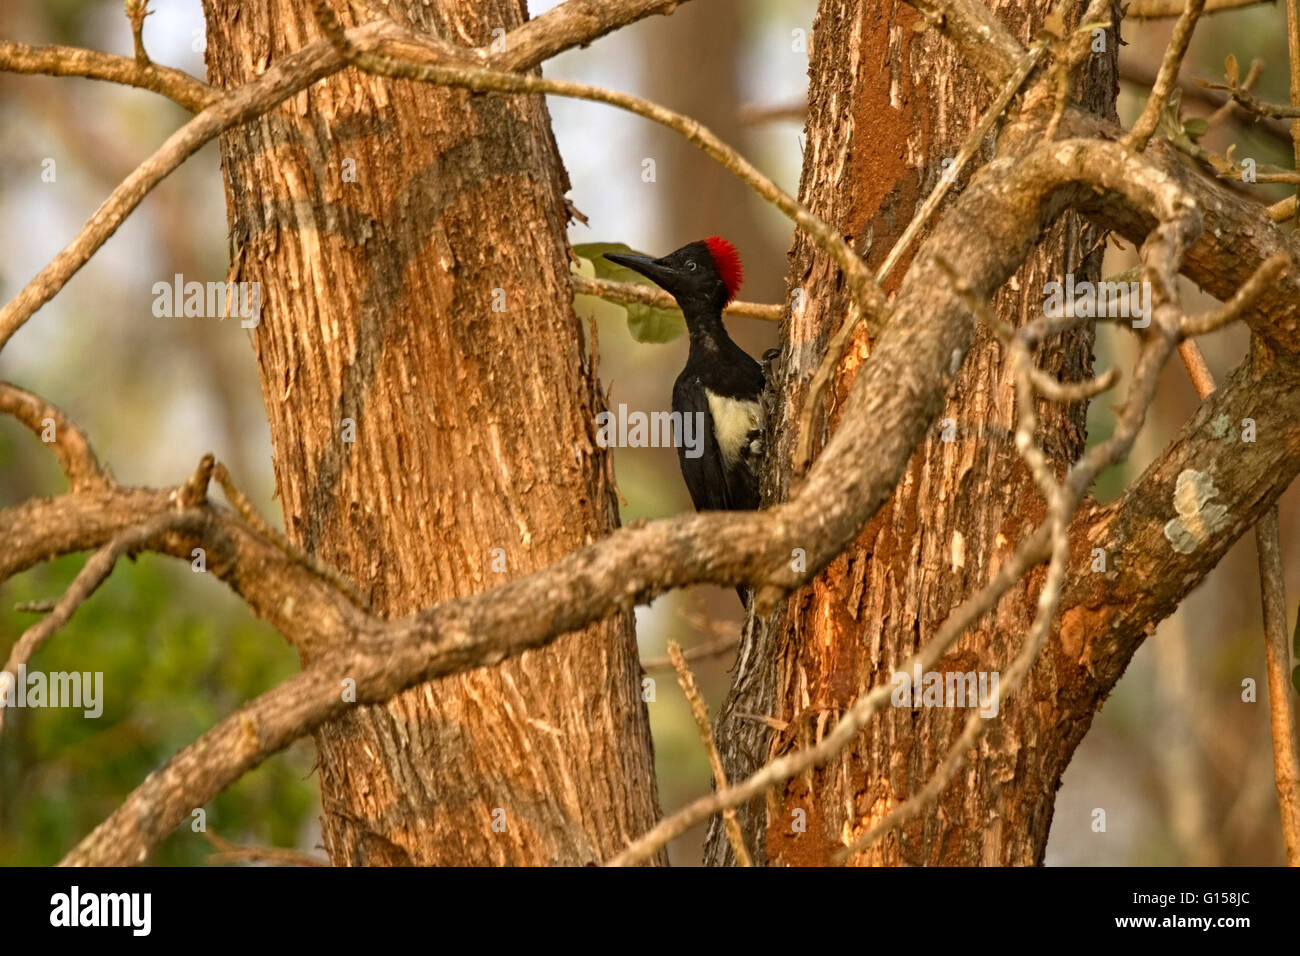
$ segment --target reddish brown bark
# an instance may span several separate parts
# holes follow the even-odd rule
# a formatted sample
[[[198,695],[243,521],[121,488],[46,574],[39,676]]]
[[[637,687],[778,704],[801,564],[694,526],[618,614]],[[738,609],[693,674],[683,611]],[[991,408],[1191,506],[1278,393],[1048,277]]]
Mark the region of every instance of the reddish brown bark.
[[[885,682],[961,601],[980,587],[1044,515],[1042,500],[1014,448],[1015,392],[1006,353],[987,329],[980,327],[944,410],[949,442],[938,427],[916,452],[895,494],[850,547],[770,620],[752,622],[736,683],[721,720],[732,780],[762,760],[816,742],[865,689]],[[877,268],[991,99],[990,91],[954,50],[907,5],[878,0],[822,0],[815,23],[802,201],[854,239]],[[942,794],[940,805],[858,857],[857,863],[959,864],[1032,863],[1042,859],[1056,786],[1068,759],[1051,735],[1054,666],[1045,660],[985,736],[978,755]],[[959,733],[968,710],[888,708],[837,761],[798,779],[746,815],[747,831],[773,864],[825,864],[843,846],[924,785]],[[792,249],[789,286],[804,290],[805,311],[789,315],[783,329],[787,360],[773,484],[777,497],[788,491],[799,410],[827,339],[846,314],[849,298],[835,265],[801,234]],[[1017,325],[1042,307],[1042,283],[1065,272],[1094,277],[1100,264],[1095,232],[1068,213],[995,301],[1000,315]],[[939,663],[937,671],[995,671],[1013,657],[1032,619],[1038,579],[1031,575]],[[1076,457],[1085,442],[1085,406],[1042,405],[1040,432],[1058,469]],[[1083,330],[1047,347],[1038,364],[1067,381],[1091,371],[1091,330]],[[1113,37],[1109,53],[1089,62],[1085,102],[1109,113],[1115,92]],[[841,366],[828,403],[830,428],[872,343],[860,331]],[[1022,42],[1028,42],[1050,4],[1031,3],[998,12]],[[742,715],[767,713],[788,726],[778,734]],[[730,858],[717,826],[709,839],[711,860]],[[907,268],[904,260],[886,285],[893,290]],[[806,818],[806,832],[793,824],[800,809]]]

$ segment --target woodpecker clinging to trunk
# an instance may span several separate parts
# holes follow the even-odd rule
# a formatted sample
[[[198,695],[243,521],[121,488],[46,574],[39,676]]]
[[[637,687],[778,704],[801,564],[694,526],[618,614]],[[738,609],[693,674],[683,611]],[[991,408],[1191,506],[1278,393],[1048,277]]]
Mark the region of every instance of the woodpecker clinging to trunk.
[[[687,364],[673,385],[672,410],[703,424],[703,448],[698,457],[690,457],[683,441],[678,443],[679,465],[696,510],[750,510],[758,508],[760,471],[764,450],[764,428],[761,401],[765,380],[762,367],[730,338],[722,322],[722,309],[735,298],[743,277],[742,263],[734,247],[727,240],[714,236],[688,244],[662,258],[606,253],[605,258],[634,270],[655,282],[675,298],[685,317],[690,339]],[[738,588],[743,604],[748,589]]]

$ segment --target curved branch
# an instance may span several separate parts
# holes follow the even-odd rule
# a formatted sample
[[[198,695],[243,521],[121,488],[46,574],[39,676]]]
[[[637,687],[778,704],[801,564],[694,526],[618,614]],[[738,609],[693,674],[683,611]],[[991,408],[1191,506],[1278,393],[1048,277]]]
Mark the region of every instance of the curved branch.
[[[135,59],[87,49],[57,45],[36,46],[12,41],[0,41],[0,71],[22,74],[41,74],[53,76],[72,76],[112,82],[146,90],[163,95],[191,113],[198,113],[215,104],[222,97],[223,93],[183,71],[150,63],[142,64]]]
[[[58,555],[103,548],[119,536],[167,516],[181,514],[185,519],[145,537],[139,547],[190,562],[195,548],[205,549],[207,571],[235,590],[253,612],[273,626],[307,658],[345,634],[363,634],[380,629],[381,624],[324,577],[262,537],[230,511],[207,502],[179,508],[185,485],[167,489],[107,487],[77,491],[53,498],[34,499],[0,511],[0,581]]]
[[[569,0],[534,17],[508,33],[495,48],[479,51],[493,67],[507,71],[520,71],[528,69],[568,49],[585,46],[620,27],[656,14],[667,15],[689,0]]]
[[[0,413],[11,415],[50,446],[74,491],[107,486],[111,481],[100,464],[85,434],[57,408],[37,396],[10,383],[0,381]],[[45,436],[52,432],[52,440]]]

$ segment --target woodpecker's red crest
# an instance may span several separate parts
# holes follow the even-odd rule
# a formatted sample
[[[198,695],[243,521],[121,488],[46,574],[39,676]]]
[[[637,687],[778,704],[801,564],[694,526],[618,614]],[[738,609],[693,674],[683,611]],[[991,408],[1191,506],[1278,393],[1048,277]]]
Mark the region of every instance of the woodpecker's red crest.
[[[719,236],[708,236],[704,241],[714,261],[716,267],[727,289],[728,295],[727,304],[735,300],[743,280],[743,266],[738,252],[729,241]]]

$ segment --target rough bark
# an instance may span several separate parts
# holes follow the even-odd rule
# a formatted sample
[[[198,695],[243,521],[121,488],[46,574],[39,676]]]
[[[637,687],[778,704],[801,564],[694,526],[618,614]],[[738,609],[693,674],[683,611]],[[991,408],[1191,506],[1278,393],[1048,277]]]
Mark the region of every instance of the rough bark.
[[[344,71],[221,139],[232,251],[241,279],[261,283],[262,322],[252,333],[274,448],[277,487],[290,538],[355,579],[378,613],[395,618],[546,565],[617,524],[605,455],[594,445],[592,425],[599,399],[568,289],[563,172],[540,98],[480,96]],[[651,749],[630,615],[622,615],[502,664],[412,688],[381,706],[359,707],[317,731],[325,845],[335,864],[581,864],[606,857],[651,824],[657,813]],[[209,78],[218,87],[232,88],[318,36],[309,4],[283,0],[251,6],[231,0],[206,0]],[[522,21],[524,5],[509,0],[390,4],[389,16],[458,43],[484,45]]]
[[[979,588],[1044,515],[1044,504],[1014,447],[1015,389],[1007,353],[987,328],[979,327],[941,418],[952,420],[947,436],[938,427],[915,453],[894,495],[851,546],[771,619],[749,621],[733,688],[720,720],[730,780],[747,773],[766,759],[816,742],[864,689],[888,682],[897,665],[918,649],[961,601]],[[886,0],[822,0],[814,28],[805,164],[799,198],[859,243],[878,267],[987,104],[990,90],[953,48],[906,6]],[[1052,662],[1041,662],[980,743],[980,753],[942,794],[938,807],[856,857],[863,864],[1007,864],[1041,860],[1063,759],[1050,743],[1054,714],[1039,701],[1056,680]],[[772,864],[820,864],[924,784],[960,733],[967,710],[890,708],[837,761],[797,780],[744,814],[746,834]],[[835,266],[800,234],[791,252],[790,287],[804,289],[806,307],[783,322],[784,385],[770,495],[784,498],[789,488],[798,414],[828,338],[846,315],[849,299]],[[1098,277],[1097,231],[1068,212],[994,300],[999,315],[1017,326],[1041,311],[1043,282],[1071,271],[1079,280]],[[965,636],[935,669],[941,671],[995,671],[1015,656],[1033,615],[1038,585],[1033,576],[1007,595],[979,629]],[[1085,439],[1086,405],[1040,407],[1040,436],[1059,471],[1082,451]],[[1047,345],[1037,359],[1041,368],[1068,382],[1091,374],[1092,332],[1086,328]],[[1113,33],[1106,54],[1091,57],[1078,101],[1111,117],[1116,87]],[[872,342],[860,331],[843,362],[828,400],[830,429]],[[1051,4],[1031,1],[996,11],[1021,42],[1028,43]],[[710,862],[731,860],[716,823],[710,833]],[[791,829],[795,809],[806,811],[806,833]],[[786,726],[778,734],[752,714],[769,715]]]

